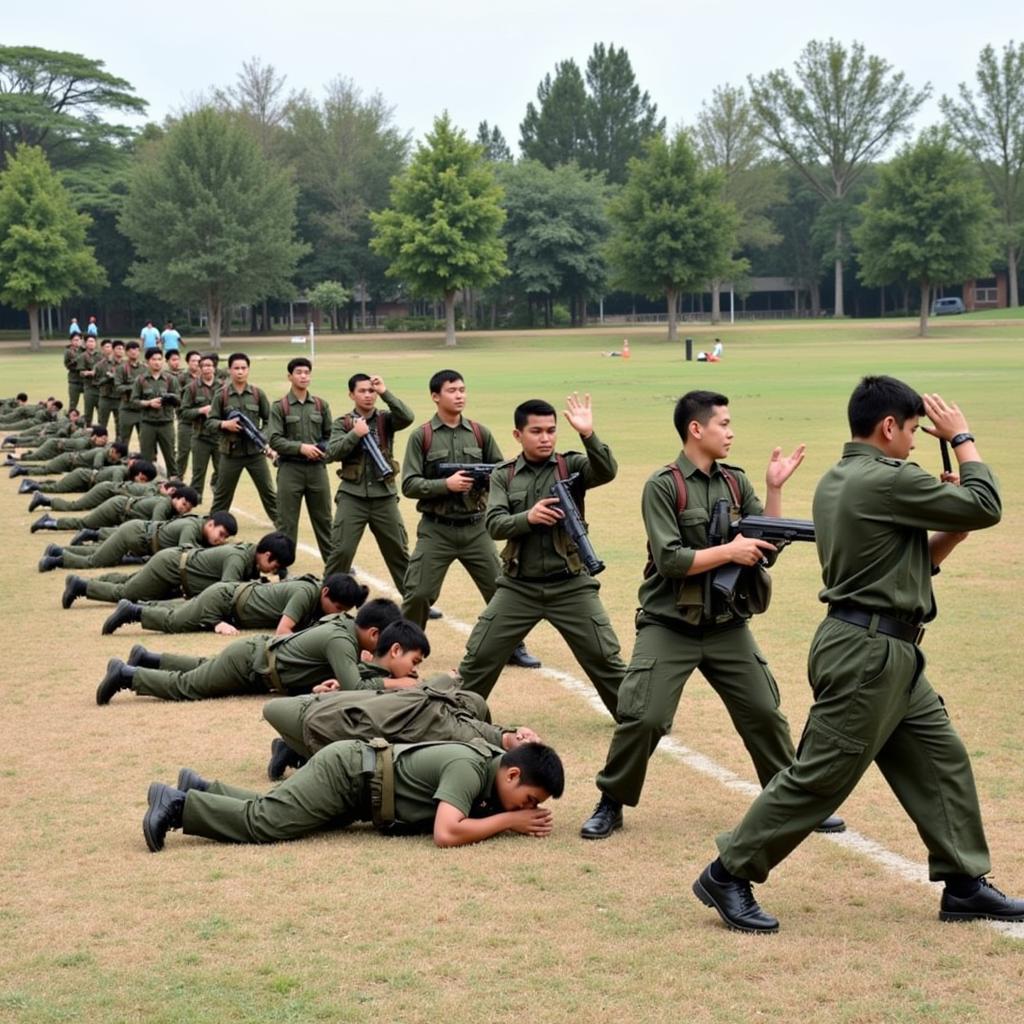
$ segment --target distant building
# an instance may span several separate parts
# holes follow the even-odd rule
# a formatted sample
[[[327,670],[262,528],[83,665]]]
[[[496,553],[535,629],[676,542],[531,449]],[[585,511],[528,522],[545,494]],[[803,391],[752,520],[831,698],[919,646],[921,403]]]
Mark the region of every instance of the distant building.
[[[1008,304],[1008,276],[1006,271],[998,271],[991,277],[965,281],[963,285],[963,300],[967,311],[1006,308]]]

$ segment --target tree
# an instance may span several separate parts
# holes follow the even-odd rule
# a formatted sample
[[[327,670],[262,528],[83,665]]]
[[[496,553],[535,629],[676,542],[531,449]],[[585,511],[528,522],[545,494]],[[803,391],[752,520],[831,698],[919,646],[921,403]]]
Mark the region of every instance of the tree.
[[[312,307],[320,311],[331,311],[333,324],[336,331],[340,330],[338,315],[338,309],[349,302],[351,294],[340,282],[328,280],[319,283],[307,291],[307,298]]]
[[[552,170],[533,160],[501,166],[499,180],[504,189],[507,218],[503,231],[508,249],[509,269],[515,284],[530,296],[545,296],[545,321],[550,321],[550,301],[553,296],[568,295],[574,300],[574,322],[583,316],[586,299],[602,292],[606,277],[604,244],[610,231],[606,210],[607,190],[600,178],[582,171],[571,163]]]
[[[987,273],[996,251],[992,233],[994,212],[989,195],[980,181],[969,155],[952,144],[947,130],[932,130],[925,132],[914,145],[905,147],[879,174],[879,179],[862,208],[863,222],[853,231],[861,262],[860,278],[868,285],[881,285],[906,279],[919,283],[921,290],[919,335],[926,336],[931,288]]]
[[[986,46],[980,54],[976,73],[977,95],[972,94],[964,82],[959,85],[959,102],[944,96],[940,105],[949,125],[964,147],[973,153],[994,196],[1000,214],[1002,243],[1005,248],[1009,282],[1009,305],[1019,307],[1019,264],[1024,238],[1024,45],[1011,42],[1005,46],[1000,60],[991,46]]]
[[[583,162],[588,147],[587,98],[583,77],[576,62],[570,59],[555,65],[555,78],[547,73],[537,88],[538,107],[528,103],[525,117],[520,127],[520,149],[524,158],[538,161],[549,168],[572,161]]]
[[[295,240],[295,188],[286,172],[268,161],[252,143],[247,130],[234,115],[207,107],[182,116],[161,140],[144,148],[134,168],[118,227],[133,242],[137,256],[129,279],[134,286],[173,302],[206,304],[212,348],[219,348],[221,318],[226,304],[248,302],[289,290],[297,261],[308,248]]]
[[[781,239],[766,211],[783,197],[783,191],[779,167],[765,162],[762,141],[756,130],[753,112],[742,88],[724,86],[715,89],[710,103],[704,103],[696,125],[696,137],[704,166],[721,172],[724,178],[723,197],[733,205],[739,218],[737,233],[737,248],[766,249]],[[717,323],[721,316],[720,307],[721,279],[712,279],[712,322]],[[730,269],[730,276],[744,271],[743,261],[734,261],[737,265]]]
[[[225,109],[236,111],[250,128],[264,156],[270,157],[280,143],[280,137],[284,129],[289,99],[283,94],[287,79],[258,56],[243,62],[241,70],[237,73],[234,85],[215,91],[214,96],[217,104]]]
[[[630,161],[628,181],[609,207],[613,230],[609,248],[617,285],[653,297],[664,294],[668,303],[668,340],[677,341],[677,298],[680,292],[699,289],[729,267],[739,219],[733,207],[721,198],[722,180],[720,173],[701,169],[694,149],[684,133],[679,131],[670,143],[659,135],[646,142],[644,158]]]
[[[513,160],[512,152],[500,128],[496,124],[492,129],[486,120],[479,123],[476,142],[483,146],[485,158],[494,163],[507,163]]]
[[[7,168],[0,176],[0,301],[28,312],[31,349],[40,349],[39,309],[41,305],[56,304],[75,294],[82,288],[105,283],[105,276],[85,238],[89,218],[75,210],[71,197],[49,165],[41,147],[19,146],[8,159]]]
[[[626,180],[628,160],[641,154],[643,143],[652,137],[664,133],[666,120],[657,118],[657,108],[646,91],[642,92],[637,84],[628,54],[624,48],[616,49],[614,45],[596,44],[586,66],[586,80],[589,92],[586,117],[588,152],[581,166],[604,172],[609,182],[619,185]]]
[[[454,312],[456,292],[465,287],[485,287],[505,275],[505,247],[499,235],[505,216],[493,166],[484,159],[481,147],[468,141],[463,132],[453,127],[447,112],[437,119],[424,144],[419,144],[408,169],[393,181],[390,208],[371,215],[376,232],[370,245],[389,261],[388,275],[406,281],[417,295],[443,295],[446,309],[446,346],[455,346]]]
[[[862,44],[855,42],[848,51],[832,38],[828,42],[810,41],[797,60],[794,79],[780,68],[758,79],[750,77],[751,101],[758,118],[758,129],[765,141],[785,157],[832,206],[843,207],[851,189],[870,162],[876,159],[894,139],[908,133],[914,115],[930,93],[930,85],[916,93],[905,81],[902,73],[891,73],[891,65],[880,57],[866,55]],[[842,215],[835,213],[835,315],[843,316],[843,257],[845,241]]]

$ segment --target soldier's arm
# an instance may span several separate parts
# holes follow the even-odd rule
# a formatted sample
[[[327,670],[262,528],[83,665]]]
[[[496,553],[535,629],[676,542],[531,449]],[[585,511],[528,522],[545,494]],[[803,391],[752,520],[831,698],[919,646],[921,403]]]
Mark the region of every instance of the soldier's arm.
[[[326,400],[321,400],[322,407],[321,412],[321,420],[322,424],[320,442],[327,446],[332,432],[332,428],[333,420],[330,405]],[[325,461],[329,460],[325,455]]]
[[[233,546],[233,550],[228,550],[222,555],[223,559],[220,578],[222,582],[233,581],[242,581],[256,578],[255,561],[255,545],[244,545],[242,546]]]
[[[320,589],[317,585],[303,586],[290,586],[288,600],[283,610],[275,630],[275,635],[288,635],[294,632],[297,623],[306,619],[313,607],[320,599]],[[282,587],[284,584],[275,584]]]
[[[261,388],[259,396],[259,413],[261,420],[261,425],[265,427],[268,423],[270,418],[270,403],[265,392]]]
[[[207,431],[214,435],[221,430],[221,425],[224,418],[225,412],[224,404],[222,400],[224,387],[218,387],[215,391],[211,401],[211,408],[206,421],[205,427]]]
[[[359,652],[354,641],[340,630],[338,636],[329,641],[326,651],[326,659],[334,676],[345,690],[370,689],[379,689],[379,683],[371,684],[363,680],[359,672]]]
[[[286,423],[281,400],[272,403],[267,431],[270,447],[280,454],[291,456],[296,456],[300,454],[301,441],[288,438],[286,434]]]
[[[412,409],[387,388],[380,396],[388,407],[391,417],[392,427],[396,432],[405,429],[414,422],[415,415]]]
[[[340,461],[350,454],[357,446],[362,438],[352,429],[346,430],[344,425],[345,417],[343,416],[333,421],[328,446],[328,455],[331,461]]]
[[[425,460],[422,448],[423,428],[417,428],[408,441],[403,462],[401,488],[404,496],[415,499],[442,497],[448,493],[448,487],[445,479],[428,479],[425,475]],[[493,461],[500,461],[500,456]]]
[[[608,445],[600,440],[592,431],[587,437],[580,437],[585,450],[585,455],[579,455],[569,458],[567,461],[570,472],[579,472],[587,489],[605,484],[614,480],[617,474],[617,463]]]
[[[130,394],[130,400],[129,404],[132,409],[139,411],[149,407],[149,399],[143,399],[142,385],[143,381],[141,376],[134,379]]]
[[[489,429],[481,426],[483,437],[483,461],[487,463],[494,463],[504,461],[504,457],[498,445]]]
[[[487,506],[485,514],[485,524],[490,535],[497,540],[505,540],[530,533],[532,528],[528,519],[529,509],[513,513],[508,487],[508,469],[502,464],[491,475]]]
[[[896,524],[932,530],[956,532],[982,529],[995,525],[1001,519],[1001,497],[995,477],[987,465],[979,461],[960,464],[960,485],[943,482],[913,463],[905,463],[894,471],[890,492],[889,511]]]

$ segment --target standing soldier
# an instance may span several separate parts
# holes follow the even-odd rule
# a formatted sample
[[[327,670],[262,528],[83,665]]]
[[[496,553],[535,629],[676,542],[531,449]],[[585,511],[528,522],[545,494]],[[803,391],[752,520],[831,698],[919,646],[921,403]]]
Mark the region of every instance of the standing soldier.
[[[466,401],[466,385],[460,373],[447,368],[432,375],[428,387],[437,411],[431,420],[414,430],[406,448],[402,477],[402,494],[416,499],[421,518],[417,530],[417,545],[410,559],[404,586],[403,616],[424,628],[432,605],[439,595],[447,570],[457,560],[466,568],[486,603],[492,599],[501,570],[494,543],[483,524],[488,492],[473,474],[460,471],[441,478],[436,469],[441,462],[460,464],[500,463],[504,458],[489,429],[461,415]],[[524,668],[537,668],[541,664],[519,644],[509,662]]]
[[[91,335],[85,338],[82,349],[79,354],[77,366],[79,375],[82,379],[84,404],[83,413],[86,424],[90,425],[94,423],[99,399],[99,393],[95,379],[96,375],[95,364],[100,360],[100,355],[97,350],[97,338]]]
[[[268,428],[270,446],[278,455],[277,487],[278,499],[277,529],[297,542],[298,536],[298,522],[303,496],[322,559],[327,562],[331,549],[331,524],[330,489],[325,465],[331,420],[330,408],[326,401],[309,393],[312,364],[308,358],[298,356],[287,363],[288,378],[291,386],[288,394],[272,404]]]
[[[190,454],[193,428],[191,420],[184,419],[184,401],[177,411],[177,435],[176,448],[178,471],[180,478],[185,479]],[[178,374],[179,397],[183,398],[193,381],[198,381],[200,374],[200,353],[191,349],[186,354],[185,365]]]
[[[277,507],[276,494],[267,459],[267,449],[246,435],[237,419],[227,417],[234,409],[246,415],[259,431],[269,422],[270,404],[264,392],[248,382],[250,361],[246,353],[232,353],[228,359],[230,381],[215,391],[205,428],[213,433],[220,432],[220,457],[211,511],[229,510],[242,472],[246,470],[255,485],[266,515],[272,523],[277,523]]]
[[[158,446],[163,457],[166,475],[170,477],[177,477],[174,443],[174,425],[175,407],[179,404],[177,380],[163,368],[163,356],[159,349],[149,349],[145,356],[147,371],[135,379],[131,399],[133,407],[140,412],[141,453],[144,459],[155,461]]]
[[[98,422],[106,427],[109,422],[113,422],[115,436],[120,437],[119,420],[120,397],[117,388],[116,378],[118,369],[123,361],[125,349],[122,341],[103,341],[104,359],[97,366],[97,377],[99,393]]]
[[[202,498],[205,487],[207,471],[212,462],[213,469],[211,486],[216,487],[219,453],[219,438],[209,429],[207,419],[211,409],[214,395],[220,386],[216,378],[218,357],[215,353],[200,356],[199,367],[199,377],[191,380],[182,393],[181,415],[183,424],[188,424],[191,437],[191,452],[193,471],[190,485]]]
[[[387,389],[381,376],[357,373],[348,380],[349,396],[354,404],[354,409],[334,422],[328,450],[331,458],[341,461],[340,482],[335,498],[336,508],[331,535],[330,557],[326,564],[325,573],[348,572],[367,524],[376,540],[396,589],[402,594],[409,561],[407,533],[398,508],[398,498],[395,473],[383,479],[367,455],[363,438],[370,434],[395,472],[399,468],[393,457],[395,433],[412,425],[414,412]],[[389,411],[378,410],[375,405],[380,395]]]
[[[68,412],[76,410],[83,391],[83,383],[80,373],[78,362],[79,356],[82,350],[82,335],[76,330],[70,337],[68,345],[65,349],[63,359],[64,367],[67,373],[68,391]]]
[[[133,432],[140,433],[141,413],[132,406],[132,395],[135,379],[147,371],[141,359],[141,349],[138,341],[130,340],[125,344],[125,357],[115,371],[115,388],[119,396],[118,423],[119,435],[124,442],[130,446]]]

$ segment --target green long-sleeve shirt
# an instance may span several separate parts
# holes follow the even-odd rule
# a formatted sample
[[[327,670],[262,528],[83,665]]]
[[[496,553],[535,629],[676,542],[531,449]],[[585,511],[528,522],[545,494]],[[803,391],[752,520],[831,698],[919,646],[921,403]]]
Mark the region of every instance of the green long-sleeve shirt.
[[[326,446],[330,433],[331,416],[330,407],[324,399],[308,394],[302,401],[290,390],[286,401],[280,398],[271,405],[268,427],[268,436],[271,448],[285,461],[293,461],[315,465],[317,460],[308,460],[299,452],[302,444],[322,444]]]
[[[354,410],[333,422],[328,448],[331,459],[343,463],[338,472],[341,482],[339,488],[341,492],[367,498],[383,497],[397,494],[396,477],[392,476],[385,480],[380,480],[361,443],[362,437],[353,430],[354,419],[359,413]],[[366,419],[370,431],[380,446],[386,459],[393,460],[395,434],[411,425],[414,420],[413,410],[387,389],[380,396],[388,408],[384,410],[375,408]]]
[[[211,410],[208,416],[205,429],[213,436],[219,438],[220,452],[229,456],[246,457],[260,453],[260,447],[251,441],[241,432],[223,431],[220,425],[231,410],[236,409],[246,414],[258,429],[265,430],[270,416],[270,404],[265,393],[250,383],[239,393],[233,383],[226,383],[214,391]]]
[[[276,670],[285,688],[290,692],[310,691],[312,687],[330,678],[336,678],[344,689],[377,689],[379,684],[371,680],[363,680],[359,672],[360,650],[354,619],[345,612],[324,616],[317,624],[299,632],[269,640],[267,646],[274,654]]]
[[[293,632],[307,628],[317,622],[323,614],[320,602],[322,586],[319,579],[309,574],[276,582],[259,582],[239,585],[248,588],[245,594],[238,598],[236,606],[236,621],[239,628],[254,629],[268,628],[271,624],[275,627],[282,617],[286,616],[295,624]]]
[[[831,605],[848,603],[910,621],[931,620],[935,614],[927,531],[970,531],[992,526],[1001,518],[1001,500],[996,479],[986,463],[970,462],[960,465],[960,486],[944,483],[913,463],[888,457],[869,443],[847,442],[839,462],[825,473],[817,486],[813,501],[816,541],[824,585],[818,597]]]
[[[179,396],[178,384],[173,374],[163,370],[157,377],[148,371],[134,379],[130,402],[131,407],[140,413],[142,422],[153,424],[161,424],[172,423],[175,418],[175,408],[166,404],[154,408],[144,404],[153,399],[166,395]]]

